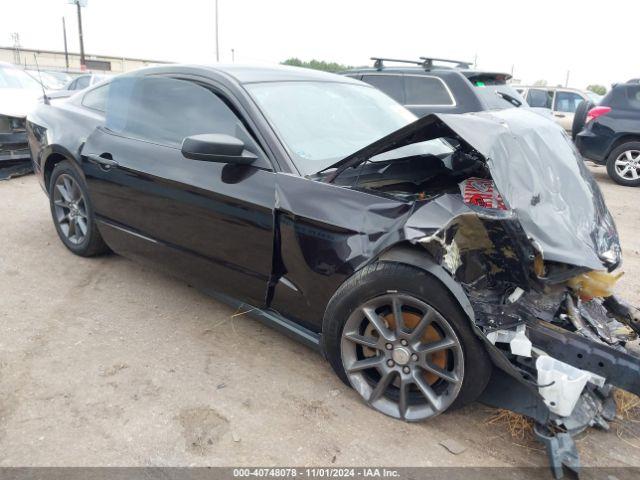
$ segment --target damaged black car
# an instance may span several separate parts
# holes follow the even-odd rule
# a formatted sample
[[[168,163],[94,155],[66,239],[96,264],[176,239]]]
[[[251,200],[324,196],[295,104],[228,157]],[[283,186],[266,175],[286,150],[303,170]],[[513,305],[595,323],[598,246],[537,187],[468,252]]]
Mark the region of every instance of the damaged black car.
[[[538,435],[547,447],[555,474],[580,466],[572,436],[590,426],[606,427],[615,414],[612,387],[640,394],[640,354],[636,351],[639,311],[613,294],[622,257],[617,231],[600,191],[564,131],[546,118],[519,109],[464,115],[432,115],[419,119],[378,90],[350,78],[293,68],[169,66],[150,68],[116,78],[57,105],[42,104],[27,119],[28,138],[37,175],[50,200],[51,214],[60,239],[72,252],[86,257],[112,251],[164,270],[231,304],[244,305],[254,316],[322,352],[342,380],[355,389],[372,408],[405,421],[420,421],[477,400],[534,418]]]

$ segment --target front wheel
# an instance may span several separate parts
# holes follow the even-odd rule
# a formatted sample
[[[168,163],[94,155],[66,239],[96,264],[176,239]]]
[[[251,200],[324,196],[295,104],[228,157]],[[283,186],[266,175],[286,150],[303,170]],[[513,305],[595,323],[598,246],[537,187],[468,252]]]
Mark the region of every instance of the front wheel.
[[[640,142],[627,142],[615,148],[609,155],[607,161],[607,171],[609,176],[617,183],[624,186],[640,186]]]
[[[448,290],[435,278],[422,270],[406,265],[388,262],[379,262],[367,267],[347,281],[332,298],[326,312],[323,333],[325,351],[332,366],[343,381],[352,386],[371,407],[389,416],[408,421],[420,421],[474,401],[482,392],[488,382],[492,368],[489,358],[479,339],[472,332],[468,320]]]

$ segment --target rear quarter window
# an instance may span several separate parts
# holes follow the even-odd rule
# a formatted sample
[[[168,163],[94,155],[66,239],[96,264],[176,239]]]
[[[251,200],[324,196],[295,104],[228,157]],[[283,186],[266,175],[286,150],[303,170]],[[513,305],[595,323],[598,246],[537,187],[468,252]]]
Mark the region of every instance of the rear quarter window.
[[[106,112],[106,105],[108,94],[109,88],[108,90],[109,84],[107,84],[91,90],[86,93],[83,97],[82,101],[82,105],[88,108],[102,112]]]
[[[362,80],[377,88],[401,104],[405,104],[405,101],[403,87],[402,75],[382,74],[378,74],[374,75],[363,75]]]
[[[405,105],[424,105],[443,106],[454,105],[454,101],[443,80],[437,77],[418,75],[406,75],[404,78],[405,92]]]
[[[640,110],[640,85],[635,86],[627,86],[627,98],[630,108],[636,110]]]

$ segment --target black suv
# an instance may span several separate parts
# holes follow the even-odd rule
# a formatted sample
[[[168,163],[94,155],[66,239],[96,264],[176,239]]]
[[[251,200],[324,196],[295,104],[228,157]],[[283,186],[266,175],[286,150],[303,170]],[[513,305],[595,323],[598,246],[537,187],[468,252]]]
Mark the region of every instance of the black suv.
[[[505,83],[511,78],[510,74],[473,70],[470,63],[462,61],[422,57],[417,61],[371,57],[374,62],[373,67],[364,67],[348,70],[341,74],[364,81],[378,88],[420,117],[433,113],[462,113],[519,107],[527,104],[517,91]],[[400,66],[387,65],[387,63],[405,64]],[[439,65],[434,62],[451,64],[452,66]]]
[[[640,84],[625,83],[615,85],[611,90],[601,101],[597,107],[585,101],[577,108],[573,131],[577,148],[584,157],[599,164],[605,164],[609,175],[616,183],[627,186],[640,186]]]

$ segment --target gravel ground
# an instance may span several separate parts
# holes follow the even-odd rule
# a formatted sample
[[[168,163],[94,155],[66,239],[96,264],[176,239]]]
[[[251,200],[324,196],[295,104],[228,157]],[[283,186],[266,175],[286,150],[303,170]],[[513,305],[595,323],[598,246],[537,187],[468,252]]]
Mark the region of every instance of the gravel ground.
[[[305,347],[207,297],[183,283],[114,255],[89,260],[72,255],[60,244],[49,216],[48,201],[32,175],[0,183],[0,437],[0,466],[294,465],[413,466],[545,466],[547,457],[535,441],[512,439],[504,426],[486,423],[494,411],[478,404],[421,424],[406,424],[383,416],[364,406],[353,391],[341,384],[321,357]],[[620,292],[633,302],[640,303],[640,209],[636,208],[640,189],[620,187],[610,182],[603,167],[592,167],[618,224],[624,250],[626,275],[619,282]],[[640,450],[632,446],[633,440],[617,438],[615,428],[609,432],[591,430],[577,440],[583,465],[616,466],[640,466]],[[459,455],[450,454],[439,443],[453,438],[467,449]]]

